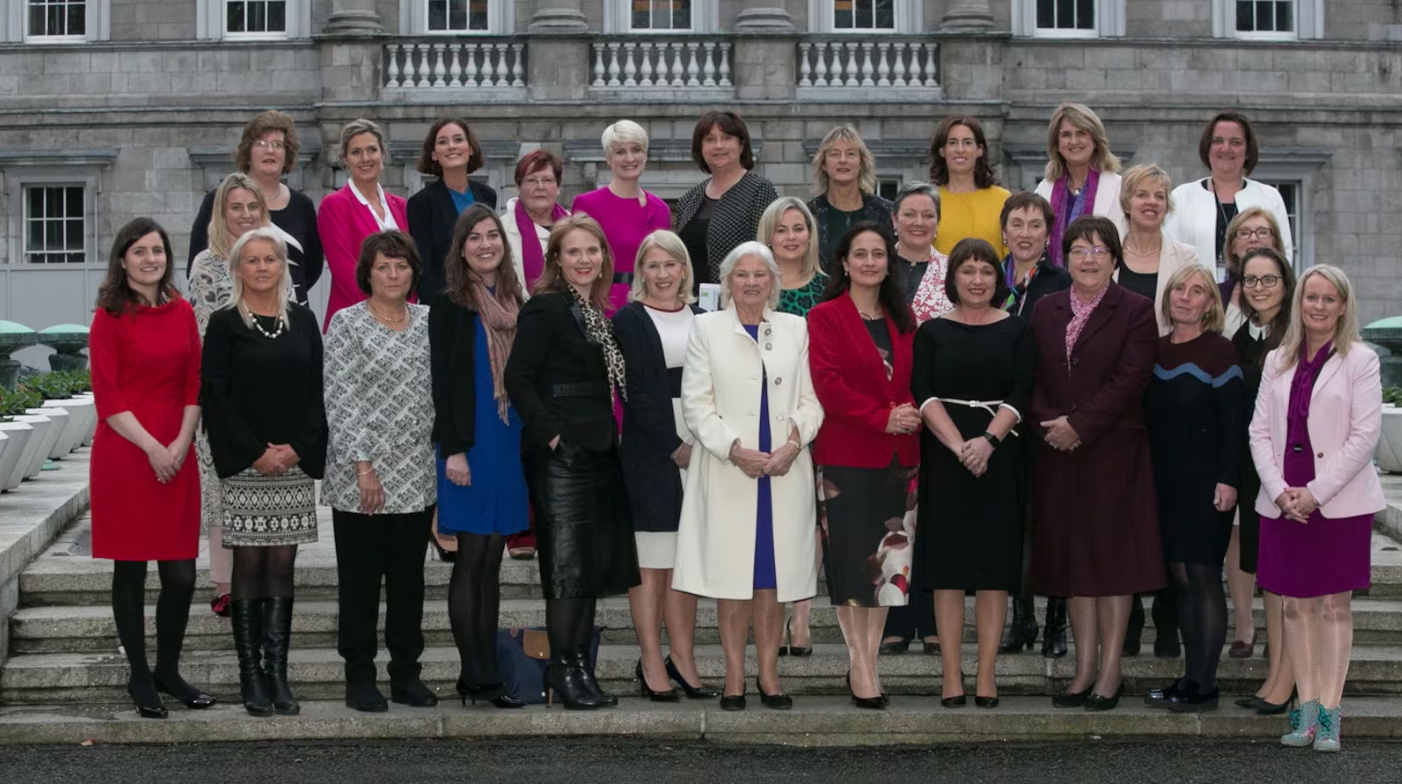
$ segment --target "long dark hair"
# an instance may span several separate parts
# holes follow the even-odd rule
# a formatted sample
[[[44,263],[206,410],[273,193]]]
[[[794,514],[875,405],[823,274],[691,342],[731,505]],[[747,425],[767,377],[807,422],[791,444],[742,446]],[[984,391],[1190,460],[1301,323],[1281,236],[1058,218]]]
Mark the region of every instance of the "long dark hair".
[[[492,220],[500,235],[503,247],[503,255],[497,271],[496,296],[499,300],[510,298],[520,305],[525,301],[523,287],[515,271],[515,263],[502,221],[494,210],[479,201],[462,212],[455,223],[452,241],[444,265],[446,280],[446,290],[453,301],[471,310],[476,310],[471,285],[476,278],[476,273],[472,270],[463,256],[466,240],[478,224],[484,220]]]
[[[878,300],[886,314],[893,320],[902,334],[913,332],[917,325],[900,280],[892,268],[898,259],[894,235],[886,225],[864,220],[852,226],[842,237],[837,246],[829,280],[820,301],[825,302],[838,298],[850,289],[851,281],[844,265],[856,237],[865,233],[875,233],[882,238],[886,251],[888,263],[888,271],[878,290]]]
[[[931,164],[929,172],[930,181],[937,186],[947,186],[949,182],[949,172],[947,163],[940,153],[954,128],[961,125],[967,127],[974,137],[977,146],[983,149],[983,154],[976,159],[973,172],[976,187],[980,189],[988,188],[998,184],[995,167],[990,160],[991,152],[988,147],[985,134],[978,119],[967,115],[955,115],[944,120],[936,130],[930,148]]]
[[[1283,255],[1272,247],[1267,246],[1246,251],[1241,260],[1240,268],[1243,278],[1246,265],[1251,259],[1259,257],[1267,258],[1275,263],[1282,279],[1281,283],[1285,288],[1280,308],[1269,324],[1260,324],[1257,320],[1258,313],[1244,292],[1240,298],[1240,307],[1245,318],[1250,321],[1267,330],[1264,347],[1258,361],[1263,364],[1266,355],[1279,346],[1291,322],[1293,296],[1297,281],[1293,268],[1286,261]]]
[[[165,271],[157,287],[157,301],[152,305],[158,305],[177,299],[180,295],[174,284],[174,258],[171,244],[168,234],[160,224],[148,217],[141,217],[132,220],[118,230],[110,253],[108,270],[98,292],[96,306],[105,310],[111,315],[116,316],[129,309],[146,304],[142,297],[130,287],[123,263],[126,252],[142,238],[154,232],[161,237],[166,259]]]

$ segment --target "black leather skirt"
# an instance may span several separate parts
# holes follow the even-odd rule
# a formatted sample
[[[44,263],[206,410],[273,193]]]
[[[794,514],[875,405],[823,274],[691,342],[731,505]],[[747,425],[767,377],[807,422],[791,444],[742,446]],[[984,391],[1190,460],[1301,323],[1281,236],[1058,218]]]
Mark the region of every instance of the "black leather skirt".
[[[554,451],[547,448],[533,450],[528,459],[527,478],[535,516],[537,547],[543,592],[546,599],[584,599],[622,593],[641,583],[629,504],[616,445],[603,452],[589,451],[561,439]]]

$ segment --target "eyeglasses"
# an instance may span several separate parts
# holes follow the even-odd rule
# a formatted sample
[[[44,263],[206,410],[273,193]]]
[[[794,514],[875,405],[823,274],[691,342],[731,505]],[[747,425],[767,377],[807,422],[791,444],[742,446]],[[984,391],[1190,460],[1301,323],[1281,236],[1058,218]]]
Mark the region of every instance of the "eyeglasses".
[[[530,187],[548,187],[556,185],[556,180],[552,177],[548,178],[540,177],[534,177],[532,178],[527,178],[523,180],[523,185]]]
[[[1092,247],[1074,247],[1070,250],[1069,254],[1072,258],[1083,259],[1094,256],[1098,260],[1110,253],[1106,247],[1098,246]]]
[[[1257,229],[1241,228],[1236,231],[1234,236],[1238,239],[1247,240],[1255,238],[1255,239],[1270,240],[1274,235],[1274,231],[1268,227],[1262,227]]]
[[[1248,288],[1253,288],[1259,285],[1268,288],[1274,288],[1283,279],[1279,276],[1273,275],[1267,275],[1265,276],[1245,276],[1242,280],[1243,287]]]
[[[260,139],[254,141],[252,146],[261,149],[266,149],[270,148],[276,150],[281,150],[285,148],[285,142],[280,140],[270,140]]]

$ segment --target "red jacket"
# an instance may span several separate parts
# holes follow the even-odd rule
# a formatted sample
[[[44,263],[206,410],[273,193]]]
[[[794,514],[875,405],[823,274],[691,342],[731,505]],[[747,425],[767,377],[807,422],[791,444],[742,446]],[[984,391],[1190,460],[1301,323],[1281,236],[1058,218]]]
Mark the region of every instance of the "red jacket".
[[[919,434],[895,435],[885,432],[891,410],[903,403],[914,404],[910,388],[912,369],[914,331],[902,335],[888,314],[886,321],[892,340],[892,376],[888,381],[883,363],[850,295],[844,295],[816,306],[808,312],[810,369],[815,390],[826,416],[813,445],[813,458],[818,464],[862,468],[884,468],[890,465],[894,453],[903,467],[919,464]]]

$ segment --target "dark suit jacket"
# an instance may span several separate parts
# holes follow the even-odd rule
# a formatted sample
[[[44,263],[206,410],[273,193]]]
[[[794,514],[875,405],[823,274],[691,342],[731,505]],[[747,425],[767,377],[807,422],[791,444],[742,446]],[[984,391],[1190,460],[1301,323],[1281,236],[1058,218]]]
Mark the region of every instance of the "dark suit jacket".
[[[605,452],[615,443],[617,427],[613,416],[612,397],[602,347],[587,338],[580,309],[568,293],[546,292],[532,297],[520,311],[512,354],[505,371],[504,385],[524,424],[523,445],[546,449],[554,437],[591,451]]]
[[[706,233],[706,259],[691,259],[693,267],[699,270],[703,264],[707,265],[710,280],[719,282],[719,269],[722,262],[731,251],[744,242],[755,240],[760,219],[766,208],[779,197],[771,182],[752,171],[748,172],[720,198],[710,219]],[[678,201],[673,216],[674,231],[679,233],[696,215],[702,206],[709,178],[686,192]],[[708,277],[698,272],[698,279]]]
[[[456,302],[445,292],[441,292],[432,302],[429,314],[429,334],[433,400],[435,409],[434,441],[439,444],[443,456],[466,453],[475,443],[475,346],[476,312]]]
[[[452,236],[458,213],[448,188],[438,179],[410,197],[407,205],[408,233],[413,237],[424,267],[418,290],[418,301],[433,303],[446,284],[444,262],[451,250]],[[497,194],[491,187],[469,179],[469,188],[476,202],[497,210]]]

